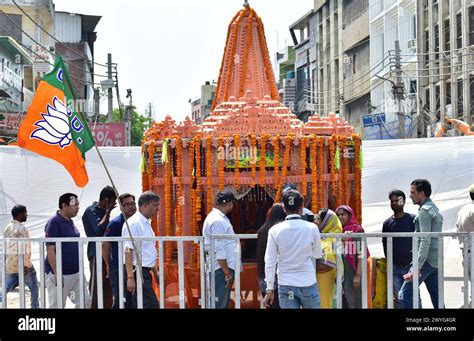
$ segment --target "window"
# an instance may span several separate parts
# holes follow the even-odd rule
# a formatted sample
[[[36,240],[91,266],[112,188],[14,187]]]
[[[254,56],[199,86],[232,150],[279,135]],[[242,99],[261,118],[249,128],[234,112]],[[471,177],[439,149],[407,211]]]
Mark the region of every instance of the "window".
[[[417,26],[416,15],[417,14],[413,15],[412,20],[413,38],[414,39],[418,38],[417,37]]]
[[[457,81],[457,90],[458,106],[457,110],[458,112],[458,116],[456,117],[462,117],[463,115],[463,80],[461,79]]]
[[[469,81],[470,87],[470,97],[471,111],[471,116],[474,116],[474,77],[472,74],[470,77],[470,83]]]
[[[14,14],[8,14],[8,16],[2,12],[0,15],[0,36],[10,36],[14,38],[18,43],[22,44],[22,32],[20,28],[22,27],[22,16]]]
[[[469,19],[469,45],[474,45],[474,6],[473,6],[469,8],[469,15],[468,13]]]
[[[450,105],[452,103],[451,100],[451,82],[450,84],[449,82],[445,84],[446,100],[446,105]]]
[[[321,68],[319,72],[320,74],[319,81],[320,85],[319,90],[320,88],[320,93],[318,93],[318,100],[319,106],[318,106],[320,114],[324,112],[324,92],[326,89],[324,86],[324,68]]]
[[[430,111],[430,92],[429,88],[426,88],[425,93],[425,109],[428,111]]]
[[[456,38],[457,36],[456,44],[456,48],[458,49],[462,48],[462,18],[461,13],[456,15]]]
[[[448,18],[446,21],[445,19],[444,26],[445,26],[444,28],[445,46],[445,51],[449,51],[450,49],[450,21]]]
[[[417,81],[415,80],[410,80],[409,93],[412,94],[416,94],[417,90]]]
[[[356,72],[356,54],[354,54],[352,60],[352,68],[353,70],[352,69],[353,72],[351,73],[355,74]]]
[[[425,31],[425,50],[423,51],[425,54],[425,63],[428,63],[429,61],[429,30]]]
[[[440,119],[440,86],[438,85],[436,86],[435,87],[435,91],[436,105],[435,109],[436,113],[436,117],[439,121]]]
[[[434,30],[434,45],[435,59],[439,59],[439,25],[435,25]]]

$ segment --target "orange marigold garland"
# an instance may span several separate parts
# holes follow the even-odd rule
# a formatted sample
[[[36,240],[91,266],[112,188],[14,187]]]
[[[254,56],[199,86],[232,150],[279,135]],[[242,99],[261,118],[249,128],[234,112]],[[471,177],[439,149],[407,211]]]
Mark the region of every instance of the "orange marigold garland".
[[[196,136],[194,145],[195,149],[195,170],[196,188],[194,192],[194,197],[195,203],[194,208],[195,217],[194,233],[195,237],[198,233],[199,225],[202,220],[201,213],[202,208],[201,191],[201,151],[202,141],[200,136]],[[197,245],[193,245],[193,253],[192,258],[193,262],[193,266],[196,267],[198,263],[198,250],[196,246]]]
[[[265,73],[269,82],[271,85],[271,93],[272,99],[280,101],[279,93],[277,88],[270,57],[267,44],[266,45],[266,40],[264,28],[261,18],[258,16],[256,16],[257,21],[259,36],[261,50],[263,53],[263,57],[265,68]]]
[[[201,138],[199,135],[195,140],[195,154],[196,174],[195,174],[197,186],[196,187],[196,208],[195,206],[196,214],[196,221],[199,227],[199,222],[201,222],[201,209],[202,205],[201,198],[201,149],[202,143]]]
[[[249,138],[250,138],[251,150],[251,177],[252,175],[251,186],[252,188],[256,186],[257,178],[257,141],[256,136],[252,134]]]
[[[317,139],[315,135],[311,135],[311,152],[310,150],[311,156],[311,206],[312,210],[316,213],[317,203],[317,172],[319,171],[317,168]]]
[[[182,139],[178,136],[176,139],[176,155],[177,161],[176,159],[177,175],[177,201],[176,210],[177,208],[176,215],[176,236],[182,236],[183,223],[182,218],[184,201],[183,192],[182,176],[183,172],[182,165],[183,167],[182,156]]]
[[[335,159],[335,152],[336,136],[332,135],[329,141],[329,151],[330,181],[330,182],[331,193],[334,199],[337,195],[336,190],[336,180]]]
[[[318,150],[317,154],[318,162],[318,176],[317,180],[318,190],[319,195],[317,199],[318,204],[317,205],[317,211],[319,211],[322,207],[323,209],[323,176],[325,172],[324,167],[324,138],[322,137],[318,137]]]
[[[211,178],[212,172],[212,160],[211,156],[212,156],[211,136],[207,136],[206,139],[206,179],[207,187],[206,191],[207,203],[207,213],[209,213],[212,209],[213,205],[212,190],[212,176]]]
[[[266,134],[262,134],[260,138],[260,180],[259,182],[260,186],[264,187],[265,185],[266,155],[266,144],[268,136]]]
[[[165,223],[165,236],[171,236],[172,211],[172,184],[171,165],[171,161],[169,151],[169,147],[168,143],[164,143],[163,148],[163,153],[167,153],[168,158],[165,162]],[[173,248],[168,244],[166,248],[165,258],[167,262],[170,262],[172,259]]]
[[[235,152],[234,165],[234,187],[237,192],[239,188],[239,184],[240,158],[240,151],[241,139],[240,135],[236,134],[234,136],[234,148]]]
[[[225,186],[225,167],[226,153],[224,145],[224,141],[222,137],[219,137],[218,141],[219,145],[218,158],[218,187],[219,191],[223,190]]]
[[[362,224],[362,204],[361,200],[362,196],[362,171],[360,162],[361,140],[360,135],[353,135],[355,151],[354,155],[355,159],[355,204],[355,213],[359,223]]]
[[[148,167],[148,163],[146,158],[145,160],[145,154],[146,156],[145,149],[145,144],[143,144],[141,149],[143,164],[143,168],[141,173],[142,177],[142,193],[149,190],[148,172],[147,171]]]
[[[223,100],[227,102],[229,94],[230,88],[230,82],[232,74],[232,70],[234,69],[234,58],[237,46],[238,34],[238,30],[234,29],[231,41],[231,45],[230,46],[231,52],[228,56],[228,60],[229,66],[227,70],[227,74],[225,78],[225,82],[224,95]],[[247,11],[243,10],[239,12],[239,16],[236,20],[235,25],[236,29],[239,25],[241,20],[243,19],[246,12]]]
[[[240,14],[240,10],[233,18],[228,26],[227,34],[226,38],[226,42],[225,46],[229,46],[228,45],[230,41],[230,34],[232,30],[232,26],[234,22]],[[224,53],[222,57],[221,63],[221,67],[219,72],[219,76],[217,85],[217,89],[219,89],[222,80],[221,77],[223,73],[222,70],[223,72],[224,63],[226,59],[226,54]],[[212,111],[216,107],[218,94],[216,94],[213,101],[212,106]]]
[[[285,181],[289,164],[290,157],[290,153],[292,141],[292,137],[289,133],[285,138],[285,146],[284,159],[283,161],[281,177],[277,186],[276,185],[277,191],[275,197],[275,202],[280,202],[282,187]]]
[[[279,157],[279,151],[280,137],[278,134],[273,140],[272,142],[274,154],[274,160],[273,158],[274,164],[274,186],[276,189],[279,183],[279,166],[280,162]]]
[[[343,169],[344,165],[342,161],[344,150],[344,141],[342,136],[338,136],[337,140],[338,142],[337,146],[338,150],[339,159],[338,161],[339,165],[338,174],[338,179],[337,183],[338,185],[337,192],[338,190],[337,201],[337,206],[344,204],[344,192]]]
[[[254,11],[251,8],[248,19],[247,28],[245,39],[245,43],[243,60],[242,67],[240,74],[239,91],[239,97],[242,97],[244,94],[244,85],[246,80],[248,60],[249,56],[249,51],[251,47],[252,29]]]
[[[191,222],[190,226],[191,230],[191,235],[196,237],[197,233],[197,229],[196,212],[196,191],[195,189],[191,189]],[[196,262],[195,257],[196,259],[196,254],[194,248],[193,249],[191,253],[191,262],[193,266]]]
[[[343,144],[342,165],[342,171],[343,177],[342,175],[343,183],[343,200],[344,200],[343,204],[348,204],[349,206],[349,195],[350,191],[349,180],[349,173],[348,152],[348,145],[346,137],[343,137]]]
[[[153,158],[155,150],[155,142],[151,141],[148,146],[148,165],[147,169],[148,175],[148,188],[150,191],[153,187],[153,177],[154,165]]]
[[[148,147],[148,188],[149,190],[153,190],[153,183],[154,169],[154,165],[153,158],[155,150],[155,142],[151,141]],[[151,222],[152,228],[155,234],[155,235],[159,235],[157,216],[153,217]]]
[[[306,154],[306,150],[308,143],[308,138],[309,137],[306,136],[302,137],[300,145],[301,149],[301,189],[302,187],[301,193],[303,197],[306,197],[307,193],[307,188],[306,171],[307,167]]]
[[[195,159],[194,154],[195,152],[194,139],[190,139],[188,147],[189,153],[189,160],[190,172],[189,170],[190,178],[190,186],[189,184],[190,192],[190,202],[191,206],[190,215],[191,215],[190,220],[190,224],[191,236],[196,236],[197,234],[196,230],[195,201],[195,191],[193,187],[194,183],[195,171],[195,165],[194,167]]]

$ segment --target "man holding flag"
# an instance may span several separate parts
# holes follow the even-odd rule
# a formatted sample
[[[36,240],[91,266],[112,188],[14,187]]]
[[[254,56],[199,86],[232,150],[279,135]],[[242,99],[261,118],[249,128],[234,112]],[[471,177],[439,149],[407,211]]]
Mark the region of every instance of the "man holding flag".
[[[28,110],[27,114],[18,131],[18,145],[23,148],[52,159],[62,164],[72,177],[76,185],[82,188],[88,183],[88,177],[85,165],[85,153],[95,145],[93,136],[82,114],[77,111],[76,98],[68,72],[61,56],[58,55],[52,71],[44,76],[37,89],[31,105]]]

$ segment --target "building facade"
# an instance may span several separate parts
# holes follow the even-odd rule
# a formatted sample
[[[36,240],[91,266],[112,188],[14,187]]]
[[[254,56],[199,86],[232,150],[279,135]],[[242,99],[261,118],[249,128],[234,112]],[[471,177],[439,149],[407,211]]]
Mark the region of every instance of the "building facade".
[[[417,0],[418,36],[417,40],[419,52],[418,57],[418,81],[420,85],[419,93],[421,105],[420,116],[420,122],[418,130],[419,136],[433,136],[436,126],[443,123],[449,118],[459,119],[469,124],[473,124],[474,104],[474,0]]]
[[[278,89],[280,97],[282,103],[293,111],[295,110],[296,91],[295,54],[295,50],[293,46],[288,46],[276,53],[275,60],[275,69],[274,71],[276,76]]]
[[[9,0],[0,0],[0,10],[4,11],[0,15],[0,36],[10,36],[18,43],[29,52],[33,59],[33,64],[25,66],[24,73],[25,88],[31,92],[35,92],[35,79],[38,72],[42,73],[49,70],[44,64],[48,64],[38,56],[44,56],[50,63],[51,59],[50,53],[54,51],[54,40],[49,34],[54,35],[54,5],[52,0],[20,0],[15,2],[22,8],[20,9]]]
[[[363,123],[364,138],[369,139],[388,139],[412,137],[416,137],[418,127],[417,92],[417,25],[416,2],[409,0],[369,0],[370,37],[370,61],[371,95],[369,112]],[[400,83],[403,87],[403,96],[395,96],[394,86]],[[396,72],[397,64],[397,53],[399,57],[399,73]]]
[[[290,107],[299,119],[306,122],[310,116],[314,115],[315,111],[314,102],[315,104],[315,98],[314,94],[315,90],[313,79],[317,66],[316,55],[316,36],[315,32],[316,26],[316,17],[313,10],[311,10],[289,27],[294,44],[295,58],[294,70],[296,78],[294,82],[296,86],[295,98],[293,108]]]
[[[15,121],[21,122],[33,98],[34,92],[42,77],[53,68],[55,55],[61,54],[68,66],[75,91],[78,99],[83,100],[79,109],[89,115],[93,114],[94,84],[94,50],[93,45],[96,39],[95,27],[101,18],[97,16],[79,15],[63,12],[55,12],[53,0],[16,0],[17,6],[11,0],[0,0],[0,32],[0,55],[2,55],[2,74],[9,79],[14,79],[14,84],[18,85],[21,77],[21,102],[15,108],[4,105],[4,109],[14,113],[21,111],[22,118],[15,114]],[[13,136],[17,133],[11,129],[11,124],[4,124],[10,115],[5,111],[0,117],[0,133],[8,133]],[[22,55],[21,64],[15,63],[8,59],[11,51],[16,51],[17,55]],[[8,126],[9,130],[2,130],[1,125]],[[29,58],[23,58],[24,53],[28,54]],[[13,70],[13,74],[9,71]]]
[[[67,64],[73,85],[78,99],[83,101],[84,106],[80,109],[90,117],[94,115],[94,61],[94,43],[97,37],[95,29],[101,17],[81,14],[77,14],[65,12],[55,12],[55,35],[59,42],[56,42],[55,47],[57,53],[62,55]]]
[[[3,143],[7,143],[15,138],[18,128],[24,117],[25,113],[32,101],[35,89],[35,73],[38,67],[45,62],[36,57],[35,52],[49,59],[50,49],[53,45],[52,40],[45,31],[52,34],[54,25],[54,6],[51,0],[39,0],[17,1],[20,9],[10,0],[0,0],[0,52],[1,58],[0,113],[0,133]]]
[[[192,118],[196,123],[202,123],[204,119],[208,117],[212,110],[212,105],[214,98],[216,90],[216,86],[209,81],[206,81],[204,85],[201,86],[201,93],[200,98],[196,99],[197,100],[191,102],[191,106]]]
[[[368,0],[314,0],[314,9],[290,27],[293,39],[302,46],[295,45],[297,56],[296,74],[297,80],[297,100],[303,91],[298,91],[302,86],[298,87],[298,72],[306,74],[306,91],[310,94],[304,99],[308,104],[310,115],[317,113],[326,117],[331,111],[343,117],[354,127],[356,132],[362,134],[362,116],[367,114],[370,106],[370,52]],[[298,47],[303,48],[305,44],[309,44],[305,66],[298,63]],[[305,40],[299,41],[294,33],[295,29],[299,29],[300,34]],[[307,32],[308,36],[305,36],[302,32]]]

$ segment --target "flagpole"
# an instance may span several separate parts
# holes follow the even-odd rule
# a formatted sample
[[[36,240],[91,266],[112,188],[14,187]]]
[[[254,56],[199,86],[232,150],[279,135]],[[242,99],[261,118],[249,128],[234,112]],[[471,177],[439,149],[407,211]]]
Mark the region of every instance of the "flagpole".
[[[131,232],[131,230],[124,212],[122,204],[119,198],[119,193],[111,176],[103,158],[102,155],[99,150],[96,143],[94,145],[94,146],[97,152],[102,163],[113,188],[116,196],[118,199],[119,207],[121,211],[122,216],[124,217],[126,226],[134,249],[136,251],[135,253],[137,257],[137,264],[139,269],[139,273],[143,284],[142,263],[141,259],[141,255],[138,251],[139,251],[136,246],[136,244]],[[81,119],[84,119],[82,115],[80,113]],[[153,268],[156,273],[155,265]],[[158,282],[158,278],[156,278],[157,280]],[[94,140],[95,141],[95,137]]]
[[[119,193],[108,169],[103,158],[103,157],[98,148],[94,136],[92,136],[94,142],[94,146],[98,154],[102,164],[111,183],[113,189],[118,200],[119,206],[121,213],[125,220],[125,224],[127,228],[137,259],[139,274],[143,284],[144,282],[142,270],[142,262],[141,255],[138,251],[139,251],[136,246],[135,240],[132,235],[131,230],[124,212],[124,210],[119,198]],[[68,88],[70,93],[75,97],[74,93],[70,84],[69,85],[69,81],[68,72],[63,72],[66,76],[63,82]],[[152,268],[156,280],[158,283],[158,272],[156,268],[156,261],[155,264]],[[83,121],[87,124],[87,122],[81,112],[77,109],[77,113]],[[76,97],[74,100],[74,105],[76,110]],[[67,101],[65,101],[66,105],[67,108]],[[164,299],[163,297],[159,299]],[[65,65],[62,66],[66,67]]]

